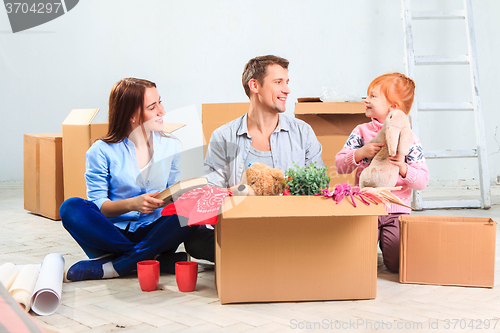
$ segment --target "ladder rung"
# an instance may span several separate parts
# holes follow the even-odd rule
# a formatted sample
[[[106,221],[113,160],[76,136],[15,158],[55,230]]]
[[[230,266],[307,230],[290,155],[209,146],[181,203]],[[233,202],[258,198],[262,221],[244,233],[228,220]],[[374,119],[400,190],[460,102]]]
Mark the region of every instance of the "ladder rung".
[[[460,102],[458,103],[417,103],[418,111],[473,111],[474,109],[473,104],[470,102]]]
[[[411,13],[412,19],[417,20],[440,19],[465,19],[465,11],[463,10],[455,10],[453,11],[415,11]]]
[[[456,65],[469,64],[469,59],[468,55],[460,55],[456,56],[415,56],[415,64],[418,65],[431,65],[448,64],[452,65],[454,64]]]
[[[424,157],[429,159],[438,158],[463,158],[476,157],[478,156],[477,151],[477,149],[472,149],[468,150],[440,150],[428,151],[424,151]]]
[[[442,200],[438,201],[422,201],[422,209],[429,209],[452,208],[482,208],[481,200]]]

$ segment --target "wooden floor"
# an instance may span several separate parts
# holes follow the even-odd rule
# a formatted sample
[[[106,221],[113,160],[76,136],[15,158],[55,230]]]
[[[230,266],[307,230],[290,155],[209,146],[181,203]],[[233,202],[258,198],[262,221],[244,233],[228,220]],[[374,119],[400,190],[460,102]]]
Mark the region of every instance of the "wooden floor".
[[[500,332],[500,271],[498,246],[500,242],[497,236],[495,288],[491,289],[400,284],[397,275],[389,272],[383,266],[379,255],[377,296],[375,300],[260,304],[220,305],[215,288],[213,265],[201,264],[196,292],[182,294],[177,289],[174,275],[164,275],[160,277],[161,290],[147,293],[140,290],[136,274],[116,279],[67,283],[63,285],[62,303],[55,314],[48,316],[31,315],[46,328],[55,332],[80,332],[90,330],[97,332],[299,332],[307,331],[378,332]],[[85,258],[84,254],[58,221],[54,221],[28,213],[23,208],[23,189],[21,183],[0,183],[0,265],[6,262],[18,264],[40,263],[47,254],[56,252],[63,254],[67,265]],[[460,210],[424,211],[415,214],[436,215],[479,216],[491,217],[500,223],[500,188],[496,187],[492,189],[494,207],[489,210]],[[432,194],[438,197],[451,193],[438,189]],[[453,191],[453,196],[468,195],[470,191],[460,192]]]

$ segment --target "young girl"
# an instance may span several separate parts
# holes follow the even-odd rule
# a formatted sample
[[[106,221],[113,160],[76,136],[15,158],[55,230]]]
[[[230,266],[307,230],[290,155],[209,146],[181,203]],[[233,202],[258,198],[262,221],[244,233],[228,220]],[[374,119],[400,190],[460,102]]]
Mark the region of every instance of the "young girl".
[[[415,82],[401,73],[390,73],[378,77],[372,81],[367,90],[368,96],[365,100],[366,108],[366,116],[372,118],[371,122],[358,125],[352,132],[343,148],[336,156],[336,169],[339,174],[349,174],[357,168],[355,180],[358,185],[361,172],[370,164],[371,160],[384,145],[380,143],[370,143],[382,127],[386,117],[392,110],[399,109],[408,114],[411,108],[414,98]],[[419,138],[415,134],[408,156],[398,154],[393,157],[388,156],[391,163],[399,167],[399,176],[396,186],[402,186],[401,190],[392,192],[406,204],[410,205],[411,189],[422,190],[428,185],[428,172]],[[391,272],[399,272],[399,226],[398,217],[402,214],[409,214],[411,209],[391,203],[387,216],[380,216],[378,220],[379,236],[379,245],[383,255],[384,264]]]
[[[186,260],[186,253],[174,253],[178,245],[193,235],[197,228],[181,227],[177,215],[160,217],[163,201],[153,197],[160,191],[180,180],[181,170],[180,144],[176,139],[163,134],[163,117],[165,113],[155,83],[146,80],[129,78],[119,81],[112,89],[109,100],[109,129],[107,135],[94,143],[86,153],[86,171],[85,175],[88,200],[80,198],[70,198],[61,205],[60,214],[63,225],[91,260],[83,260],[71,265],[66,274],[66,279],[72,281],[118,277],[135,269],[138,261],[157,258],[160,262],[160,271],[173,273],[176,261]]]

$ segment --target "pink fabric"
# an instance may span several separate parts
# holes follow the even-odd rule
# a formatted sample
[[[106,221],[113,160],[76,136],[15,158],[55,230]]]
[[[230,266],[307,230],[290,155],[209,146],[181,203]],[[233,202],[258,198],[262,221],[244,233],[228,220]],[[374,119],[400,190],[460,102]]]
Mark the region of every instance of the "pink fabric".
[[[355,162],[354,155],[355,151],[371,141],[381,129],[383,125],[373,118],[371,122],[358,125],[352,132],[342,150],[337,154],[335,159],[336,169],[339,174],[348,174],[356,170],[355,179],[356,186],[359,184],[359,177],[362,171],[370,165],[370,160],[364,159],[358,163]],[[401,190],[392,192],[402,200],[405,204],[410,205],[411,193],[411,189],[422,190],[427,186],[429,178],[427,167],[420,142],[415,133],[410,151],[406,159],[408,168],[406,177],[404,179],[400,174],[396,186],[402,186]],[[411,209],[392,203],[390,208],[387,213],[410,213]]]
[[[25,312],[23,308],[12,298],[4,287],[2,283],[0,283],[0,331],[5,333],[12,332],[31,332],[44,333],[47,331],[39,326],[38,322]]]
[[[217,217],[219,209],[225,197],[234,195],[231,191],[230,191],[216,187],[204,186],[185,193],[174,202],[168,205],[162,210],[161,215],[164,216],[176,214],[188,218],[188,225],[202,225],[209,224],[213,225],[217,223]]]

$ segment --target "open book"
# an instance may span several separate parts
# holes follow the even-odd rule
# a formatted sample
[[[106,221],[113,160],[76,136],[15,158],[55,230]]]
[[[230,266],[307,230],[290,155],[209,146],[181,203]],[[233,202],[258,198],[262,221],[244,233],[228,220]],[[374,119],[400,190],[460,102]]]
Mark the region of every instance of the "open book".
[[[208,185],[207,177],[194,177],[196,178],[191,178],[179,181],[169,187],[156,195],[155,198],[165,201],[165,206],[173,202],[173,200],[179,197],[184,193],[196,188]]]

